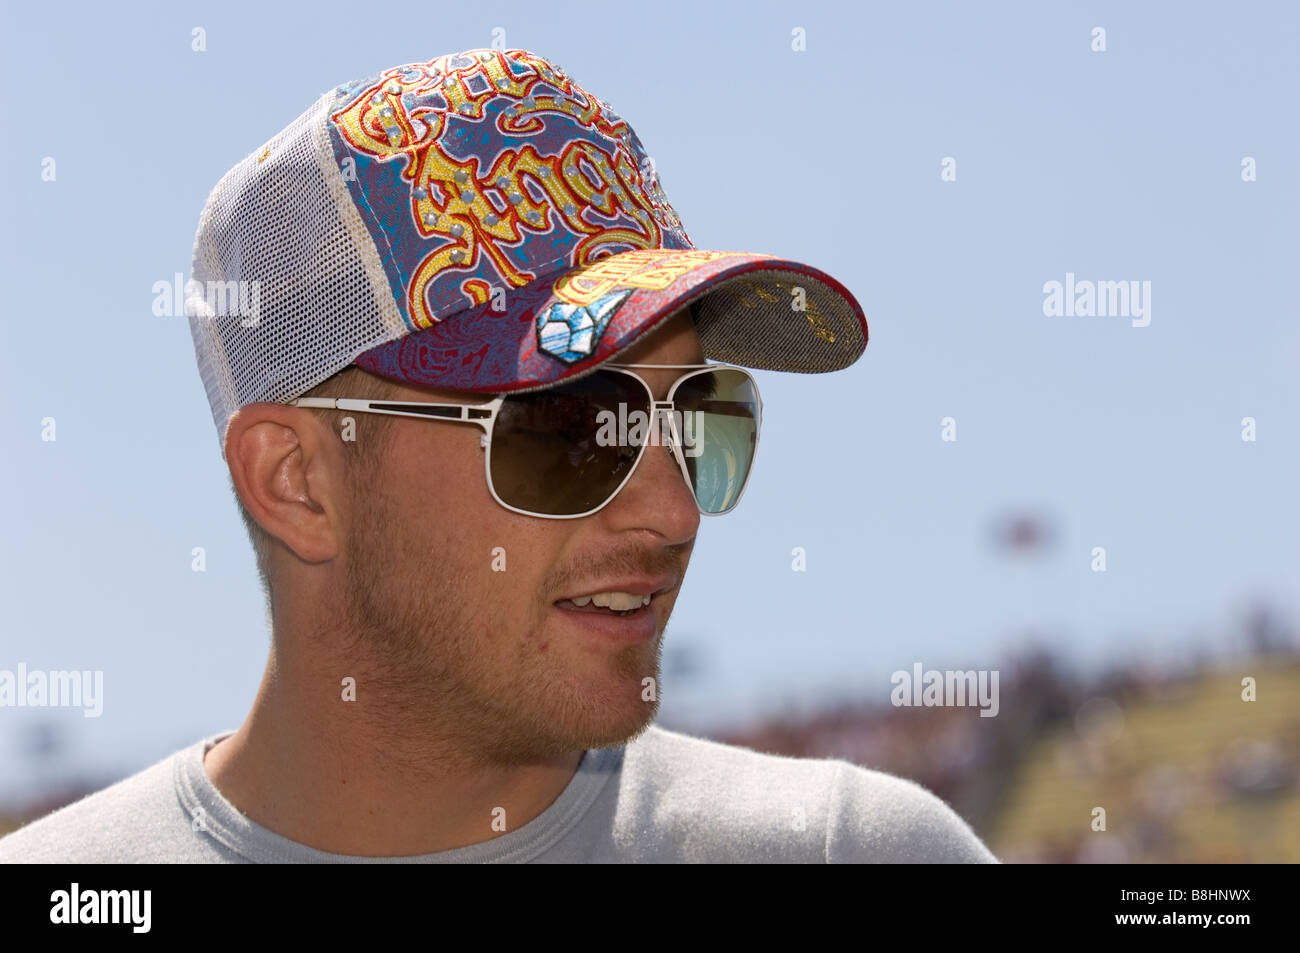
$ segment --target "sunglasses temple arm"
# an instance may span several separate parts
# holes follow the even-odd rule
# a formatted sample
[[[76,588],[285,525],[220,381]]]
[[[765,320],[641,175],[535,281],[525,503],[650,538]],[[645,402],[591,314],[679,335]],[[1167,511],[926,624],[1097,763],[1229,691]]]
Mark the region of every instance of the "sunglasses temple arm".
[[[480,446],[486,448],[488,437],[495,420],[495,409],[481,405],[429,404],[342,398],[300,398],[290,402],[290,406],[368,413],[447,422],[473,424],[482,428]],[[432,410],[455,411],[459,416],[429,412]],[[421,409],[404,410],[394,409],[403,405]]]

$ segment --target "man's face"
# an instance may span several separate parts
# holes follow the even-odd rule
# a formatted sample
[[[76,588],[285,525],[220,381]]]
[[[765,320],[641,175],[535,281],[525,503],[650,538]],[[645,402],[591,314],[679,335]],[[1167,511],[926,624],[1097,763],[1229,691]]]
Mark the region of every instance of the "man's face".
[[[668,447],[650,445],[629,482],[607,506],[589,517],[560,520],[519,515],[497,504],[487,488],[481,427],[395,417],[382,457],[365,486],[356,487],[349,538],[344,541],[351,627],[383,663],[386,694],[405,708],[427,706],[433,722],[484,757],[511,763],[624,742],[649,726],[657,712],[662,636],[686,570],[700,518],[695,499]],[[608,583],[637,579],[651,581],[653,625],[644,637],[620,637],[602,629],[609,616],[583,616],[555,602],[621,586]],[[620,363],[693,364],[705,361],[693,323],[684,310],[617,359]],[[401,386],[394,400],[485,402],[483,397]],[[637,368],[659,400],[683,370]]]

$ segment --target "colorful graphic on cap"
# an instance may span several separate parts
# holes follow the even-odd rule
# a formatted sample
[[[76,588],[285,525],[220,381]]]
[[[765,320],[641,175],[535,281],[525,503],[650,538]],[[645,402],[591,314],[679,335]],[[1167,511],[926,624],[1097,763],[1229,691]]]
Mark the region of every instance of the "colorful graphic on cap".
[[[569,302],[553,302],[539,313],[537,319],[537,340],[539,350],[571,363],[591,355],[617,309],[632,293],[630,289],[607,294],[587,304],[577,304]]]
[[[866,324],[853,300],[831,276],[802,263],[758,253],[683,251],[624,252],[629,263],[611,259],[544,281],[538,281],[511,294],[505,312],[494,311],[490,302],[377,346],[356,357],[356,364],[378,375],[412,384],[454,391],[500,393],[530,390],[577,375],[619,354],[694,300],[706,301],[709,313],[697,328],[705,358],[774,370],[820,373],[850,365],[866,346]],[[673,257],[684,259],[680,268],[672,268]]]
[[[580,272],[563,276],[554,283],[553,293],[565,301],[581,305],[587,304],[607,294],[614,288],[631,288],[663,290],[684,275],[709,262],[736,254],[729,252],[708,251],[668,252],[657,250],[630,252],[608,260],[603,260]]]
[[[611,259],[604,259],[581,271],[565,274],[554,282],[552,292],[557,299],[541,310],[536,319],[538,349],[570,363],[593,354],[614,312],[635,289],[662,291],[683,276],[708,263],[735,254],[730,252],[645,250],[628,252]]]
[[[328,126],[335,159],[375,244],[405,320],[414,330],[429,327],[443,316],[474,307],[549,274],[596,262],[601,257],[637,250],[693,248],[635,132],[610,106],[582,89],[556,65],[524,50],[475,50],[389,70],[339,88]]]

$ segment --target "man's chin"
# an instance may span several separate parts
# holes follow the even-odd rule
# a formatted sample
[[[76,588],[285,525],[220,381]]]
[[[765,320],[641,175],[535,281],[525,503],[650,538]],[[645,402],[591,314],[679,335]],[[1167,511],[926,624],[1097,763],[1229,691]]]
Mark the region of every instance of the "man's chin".
[[[583,749],[590,749],[612,747],[626,744],[642,734],[653,724],[658,712],[658,702],[647,703],[637,711],[624,713],[622,717],[605,719],[603,723],[592,725],[579,742],[577,746]]]
[[[573,696],[560,706],[540,715],[536,735],[539,756],[552,756],[590,749],[614,747],[628,743],[645,732],[656,719],[659,707],[656,678],[655,697],[644,701],[639,683],[635,695],[627,691],[588,693],[579,700]]]

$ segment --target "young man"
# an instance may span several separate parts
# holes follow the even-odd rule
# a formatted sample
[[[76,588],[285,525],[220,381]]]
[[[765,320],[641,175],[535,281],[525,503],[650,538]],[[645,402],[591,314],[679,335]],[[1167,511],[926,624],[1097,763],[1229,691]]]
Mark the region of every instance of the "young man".
[[[631,127],[554,65],[527,51],[477,50],[393,69],[334,89],[219,182],[201,216],[188,295],[196,353],[233,483],[256,548],[273,617],[272,649],[261,689],[247,721],[1,839],[0,860],[262,862],[996,861],[950,807],[915,783],[839,761],[779,758],[656,729],[662,638],[687,569],[701,515],[730,512],[744,492],[761,425],[761,399],[747,367],[810,373],[844,369],[864,352],[868,329],[857,301],[832,278],[811,267],[762,255],[694,250]]]

